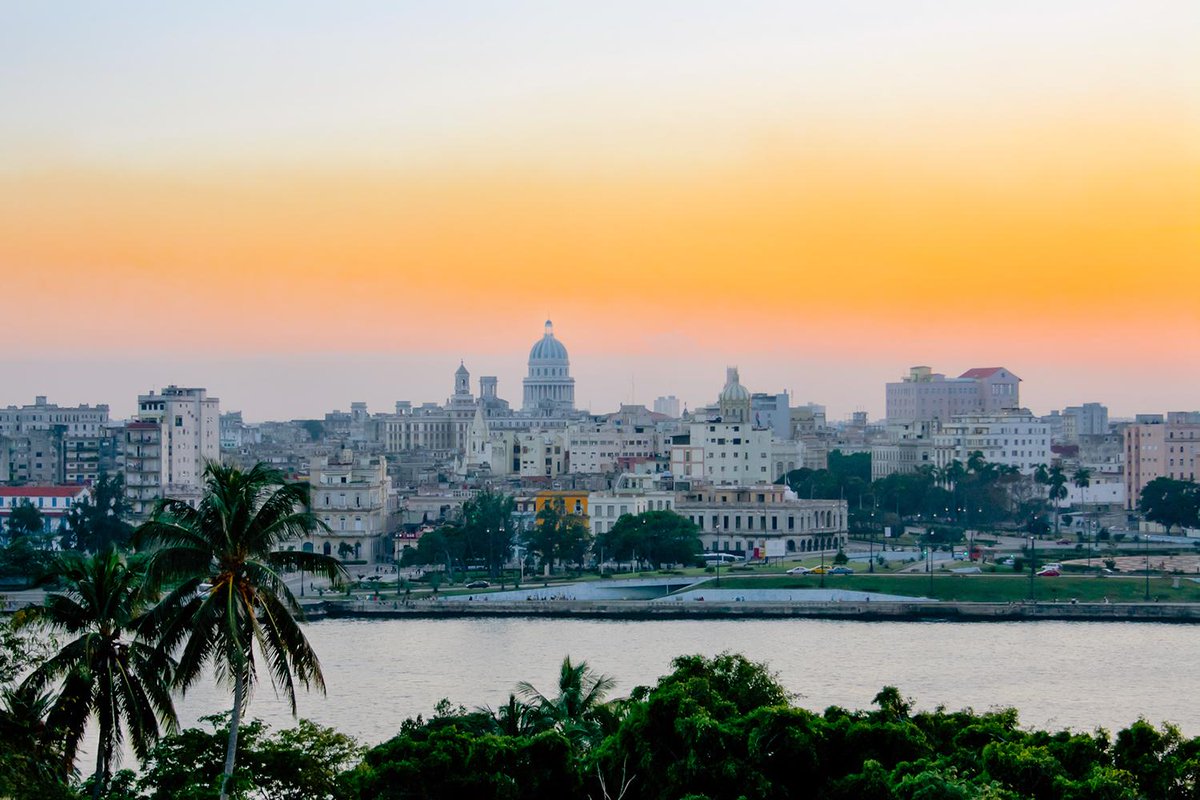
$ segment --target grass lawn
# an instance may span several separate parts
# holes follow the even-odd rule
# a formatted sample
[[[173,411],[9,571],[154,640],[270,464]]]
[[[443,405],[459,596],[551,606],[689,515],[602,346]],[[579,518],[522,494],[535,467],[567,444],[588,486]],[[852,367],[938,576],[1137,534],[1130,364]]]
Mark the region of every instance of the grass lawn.
[[[934,572],[931,592],[928,574],[880,575],[826,575],[825,586],[829,588],[975,602],[1004,602],[1025,600],[1029,595],[1029,576],[979,574],[975,575],[942,574]],[[1106,596],[1110,602],[1143,602],[1145,586],[1144,577],[1062,577],[1035,577],[1035,598],[1040,601],[1068,601],[1073,598],[1083,602],[1103,602]],[[820,576],[723,576],[720,588],[739,589],[799,589],[820,587]],[[1200,602],[1200,584],[1186,579],[1180,581],[1180,589],[1172,588],[1172,577],[1152,577],[1150,581],[1150,596],[1164,602]]]

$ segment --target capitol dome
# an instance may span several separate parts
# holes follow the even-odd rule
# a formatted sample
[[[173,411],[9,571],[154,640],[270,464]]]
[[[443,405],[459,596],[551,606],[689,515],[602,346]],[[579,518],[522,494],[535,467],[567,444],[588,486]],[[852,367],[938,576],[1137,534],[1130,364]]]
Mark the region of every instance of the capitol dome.
[[[552,321],[546,320],[543,338],[534,344],[530,351],[527,377],[523,380],[524,394],[523,411],[553,413],[574,410],[574,379],[570,377],[568,352],[564,345],[555,338]]]
[[[566,348],[555,338],[551,321],[547,320],[545,324],[545,331],[543,337],[535,343],[531,349],[529,357],[529,363],[532,367],[535,363],[554,362],[568,362],[568,354]]]

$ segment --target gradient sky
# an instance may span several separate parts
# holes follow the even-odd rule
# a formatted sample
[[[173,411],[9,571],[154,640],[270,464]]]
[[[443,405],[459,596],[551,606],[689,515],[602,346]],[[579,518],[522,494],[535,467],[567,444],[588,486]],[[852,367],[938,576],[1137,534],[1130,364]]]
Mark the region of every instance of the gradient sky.
[[[748,387],[827,404],[834,419],[857,409],[883,414],[883,383],[922,363],[954,375],[971,366],[1005,365],[1024,378],[1023,400],[1038,413],[1087,401],[1106,401],[1115,415],[1200,407],[1200,5],[1188,1],[689,2],[264,3],[48,2],[0,4],[0,270],[7,347],[0,357],[0,405],[47,393],[58,403],[105,402],[127,415],[139,392],[171,382],[204,386],[252,419],[313,416],[360,399],[383,411],[396,399],[443,400],[460,357],[476,375],[499,374],[501,394],[518,404],[526,354],[549,314],[571,353],[579,401],[598,411],[672,392],[691,404],[714,399],[728,364],[739,364]]]

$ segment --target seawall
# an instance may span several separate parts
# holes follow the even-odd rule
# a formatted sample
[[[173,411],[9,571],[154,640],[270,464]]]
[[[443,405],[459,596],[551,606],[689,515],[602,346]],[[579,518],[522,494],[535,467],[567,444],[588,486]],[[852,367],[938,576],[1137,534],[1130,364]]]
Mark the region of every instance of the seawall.
[[[912,621],[916,620],[978,622],[1045,621],[1111,621],[1200,623],[1200,604],[1176,604],[1154,603],[1119,604],[922,602],[824,602],[802,603],[732,602],[649,603],[638,601],[534,601],[513,603],[424,601],[409,603],[330,601],[308,608],[308,619],[335,618],[431,618],[510,617],[641,620],[795,618],[861,621]]]

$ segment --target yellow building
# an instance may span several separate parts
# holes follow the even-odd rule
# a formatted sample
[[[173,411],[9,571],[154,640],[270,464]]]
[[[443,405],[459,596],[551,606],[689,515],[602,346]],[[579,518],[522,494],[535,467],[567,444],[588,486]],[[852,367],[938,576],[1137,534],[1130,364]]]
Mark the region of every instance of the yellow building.
[[[547,504],[562,500],[565,513],[578,515],[586,519],[588,515],[588,501],[589,493],[584,490],[577,491],[571,490],[541,490],[534,495],[535,513],[540,512]]]

